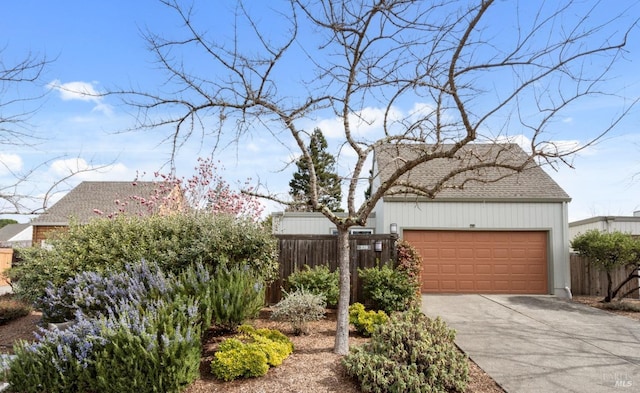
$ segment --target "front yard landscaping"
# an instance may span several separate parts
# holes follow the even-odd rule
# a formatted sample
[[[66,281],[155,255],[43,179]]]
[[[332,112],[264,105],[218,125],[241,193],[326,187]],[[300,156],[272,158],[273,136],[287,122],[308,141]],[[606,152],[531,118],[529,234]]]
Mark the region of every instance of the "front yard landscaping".
[[[210,364],[219,342],[230,335],[217,335],[213,329],[204,334],[199,378],[183,391],[186,393],[225,392],[233,393],[260,392],[337,392],[354,393],[361,392],[355,380],[347,376],[340,361],[341,357],[333,353],[335,329],[335,313],[329,309],[325,319],[309,323],[310,335],[293,336],[292,327],[287,323],[270,320],[271,308],[263,308],[258,317],[246,322],[258,328],[278,329],[287,335],[294,344],[294,351],[279,367],[271,368],[265,377],[242,379],[226,382],[216,379],[210,371]],[[12,353],[13,342],[20,339],[32,341],[42,314],[33,311],[29,316],[20,318],[0,327],[0,353]],[[500,393],[504,392],[495,382],[474,363],[469,360],[469,380],[466,393]],[[349,337],[351,346],[360,345],[370,339],[360,336],[353,327]]]

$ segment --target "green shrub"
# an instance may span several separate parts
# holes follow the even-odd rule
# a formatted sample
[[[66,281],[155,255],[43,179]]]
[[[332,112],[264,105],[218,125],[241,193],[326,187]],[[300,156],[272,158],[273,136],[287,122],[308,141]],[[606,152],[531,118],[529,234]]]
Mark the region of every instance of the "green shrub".
[[[358,269],[358,273],[362,281],[364,295],[376,309],[384,311],[388,314],[394,311],[404,311],[414,304],[418,287],[415,281],[409,278],[409,276],[403,271],[395,269],[387,265],[382,266],[362,269]]]
[[[0,297],[0,325],[5,324],[13,320],[29,315],[31,311],[31,307],[27,304],[20,300],[14,299],[13,295],[4,295]]]
[[[325,299],[327,307],[333,308],[338,304],[339,290],[339,276],[338,271],[331,272],[328,266],[324,265],[318,265],[311,269],[308,265],[304,265],[304,270],[294,272],[288,277],[289,291],[293,291],[304,288],[310,292],[318,295],[322,295]]]
[[[95,354],[94,362],[97,377],[93,382],[91,391],[102,392],[180,392],[199,377],[201,353],[200,327],[194,302],[186,299],[174,299],[173,301],[151,308],[140,315],[145,319],[137,323],[133,323],[128,315],[121,315],[115,327],[106,326],[102,328],[102,335],[106,340],[104,347]]]
[[[387,314],[383,311],[366,311],[364,306],[360,303],[354,303],[349,308],[349,323],[353,324],[357,331],[364,336],[371,336],[377,327],[387,322],[388,318]]]
[[[272,234],[259,224],[250,220],[223,215],[197,214],[174,214],[174,215],[142,217],[121,215],[113,219],[97,218],[84,225],[72,223],[67,231],[59,233],[48,241],[52,246],[49,251],[41,248],[21,249],[20,254],[23,261],[16,267],[9,270],[9,276],[16,285],[16,291],[19,296],[32,302],[43,296],[47,284],[50,280],[55,288],[59,286],[79,272],[91,271],[122,270],[126,264],[142,260],[155,262],[167,272],[179,272],[195,262],[201,262],[212,270],[220,266],[233,267],[244,266],[268,280],[273,279],[277,272],[277,243]]]
[[[280,363],[293,352],[293,345],[288,338],[276,330],[264,329],[258,329],[245,325],[240,327],[240,335],[236,338],[227,339],[221,343],[211,364],[211,371],[216,378],[226,381],[230,381],[239,378],[259,377],[266,374],[270,366],[277,367]]]
[[[466,356],[458,351],[454,343],[455,334],[440,318],[433,320],[428,318],[415,309],[404,313],[396,313],[390,317],[389,322],[382,325],[372,335],[370,342],[351,349],[349,354],[342,361],[349,375],[358,379],[363,392],[385,393],[390,392],[416,393],[421,392],[465,392],[468,376],[468,364]]]
[[[174,276],[169,277],[154,263],[149,263],[143,260],[135,264],[127,264],[122,271],[117,271],[104,273],[90,272],[82,272],[68,280],[60,287],[47,286],[45,295],[36,302],[36,306],[42,310],[42,317],[44,322],[62,322],[75,319],[76,312],[81,311],[85,317],[97,317],[113,312],[114,308],[123,301],[135,303],[139,307],[145,308],[148,303],[163,298],[168,299],[174,296],[172,285],[175,281]]]
[[[191,299],[175,298],[170,301],[159,300],[151,304],[144,310],[133,303],[121,302],[113,316],[87,319],[80,314],[76,324],[63,331],[56,329],[42,332],[42,337],[32,345],[22,341],[13,348],[16,358],[11,361],[8,380],[13,389],[20,392],[138,392],[179,392],[198,377],[201,351],[200,328],[197,322],[197,304]]]
[[[17,358],[11,362],[8,379],[15,390],[23,392],[82,392],[89,391],[112,392],[179,392],[198,377],[201,349],[201,316],[198,302],[191,293],[178,291],[175,276],[165,274],[152,264],[140,263],[118,272],[100,274],[92,272],[78,274],[62,291],[73,291],[69,294],[50,291],[50,296],[43,300],[43,309],[63,315],[73,310],[76,322],[64,330],[43,330],[35,344],[22,342],[13,347]]]
[[[309,334],[308,322],[312,321],[316,321],[324,317],[325,313],[325,303],[322,296],[308,292],[304,289],[300,289],[285,295],[283,299],[273,307],[273,311],[271,317],[272,319],[291,323],[295,335],[305,334]]]
[[[265,297],[265,286],[262,277],[248,269],[234,267],[232,268],[218,268],[213,274],[212,289],[210,295],[210,302],[212,314],[212,323],[218,327],[225,330],[234,331],[240,325],[248,319],[255,317],[264,305]]]

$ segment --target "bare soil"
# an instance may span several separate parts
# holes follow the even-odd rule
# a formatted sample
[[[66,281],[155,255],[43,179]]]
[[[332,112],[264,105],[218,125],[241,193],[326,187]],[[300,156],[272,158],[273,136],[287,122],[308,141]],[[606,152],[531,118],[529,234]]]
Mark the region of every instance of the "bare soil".
[[[261,393],[280,392],[284,393],[303,392],[311,393],[332,392],[357,393],[361,392],[356,381],[345,374],[344,369],[340,362],[341,357],[333,353],[333,348],[336,322],[334,315],[330,312],[326,319],[312,323],[309,336],[294,336],[290,327],[286,324],[271,321],[268,317],[269,311],[265,309],[258,318],[249,322],[257,327],[275,328],[288,335],[294,343],[294,353],[284,361],[282,365],[272,369],[263,377],[225,382],[215,379],[210,372],[209,365],[219,342],[225,338],[206,333],[201,364],[201,377],[185,390],[185,393],[222,392],[231,393]],[[0,353],[11,353],[14,342],[20,339],[30,341],[34,338],[33,334],[41,317],[40,313],[32,312],[30,315],[0,326]],[[467,393],[505,393],[482,369],[469,359],[470,378]],[[350,345],[360,345],[368,340],[357,335],[354,331],[350,331]]]
[[[603,302],[602,303],[603,297],[601,296],[574,296],[572,301],[579,303],[587,305],[604,310],[605,311],[620,315],[640,321],[640,312],[607,309]],[[640,299],[623,299],[622,302],[637,304],[640,308]]]

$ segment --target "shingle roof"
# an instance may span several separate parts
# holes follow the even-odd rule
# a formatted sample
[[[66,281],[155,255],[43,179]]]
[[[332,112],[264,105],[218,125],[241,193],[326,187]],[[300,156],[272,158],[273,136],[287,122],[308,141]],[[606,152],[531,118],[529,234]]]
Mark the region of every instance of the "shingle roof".
[[[4,242],[8,241],[20,233],[32,224],[23,224],[19,223],[17,224],[10,224],[6,225],[0,229],[0,242]]]
[[[529,162],[524,170],[517,172],[505,168],[489,167],[457,174],[445,183],[445,187],[434,196],[435,200],[515,200],[520,201],[529,200],[570,201],[570,196],[539,166]],[[437,158],[418,165],[398,180],[424,186],[431,186],[453,170],[466,168],[469,164],[491,161],[506,165],[521,165],[527,161],[528,156],[517,144],[469,144],[462,148],[454,158]],[[394,170],[402,163],[416,158],[419,154],[448,150],[452,145],[403,144],[405,145],[387,145],[376,149],[376,164],[380,171],[380,182],[388,180]],[[416,197],[416,193],[403,186],[394,186],[384,199]]]
[[[67,225],[72,217],[80,223],[87,223],[90,219],[101,217],[97,210],[107,215],[118,211],[119,207],[115,200],[129,201],[131,196],[151,197],[157,188],[158,183],[152,182],[117,182],[84,181],[68,193],[44,213],[31,221],[32,225]],[[148,214],[148,209],[138,203],[131,202],[126,207],[126,212],[133,214]]]

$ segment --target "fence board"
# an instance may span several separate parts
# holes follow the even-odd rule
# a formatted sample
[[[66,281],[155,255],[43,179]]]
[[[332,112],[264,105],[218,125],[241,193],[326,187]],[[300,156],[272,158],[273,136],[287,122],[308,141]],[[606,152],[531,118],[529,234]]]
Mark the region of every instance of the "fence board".
[[[0,248],[0,286],[9,285],[7,278],[3,274],[6,270],[10,268],[12,264],[13,250],[12,248]]]
[[[305,264],[312,268],[319,265],[327,265],[332,272],[338,269],[337,252],[337,236],[331,235],[276,235],[278,240],[279,256],[279,276],[267,289],[266,299],[268,304],[276,304],[282,297],[282,290],[286,283],[289,275],[294,272],[303,269]],[[350,301],[366,302],[363,297],[362,286],[357,274],[357,269],[375,266],[379,262],[385,262],[396,259],[396,250],[395,243],[398,236],[385,234],[386,235],[351,235],[349,239],[350,243],[350,266],[351,288]],[[382,242],[382,252],[376,252],[374,247],[377,240]]]
[[[594,267],[589,263],[588,259],[573,252],[570,256],[571,282],[571,288],[573,295],[598,296],[605,297],[607,293],[607,278],[606,273]],[[621,267],[612,272],[613,287],[625,279],[634,268]],[[620,295],[638,286],[639,281],[635,279],[625,285],[620,292]],[[639,299],[639,291],[638,290],[628,297]]]

